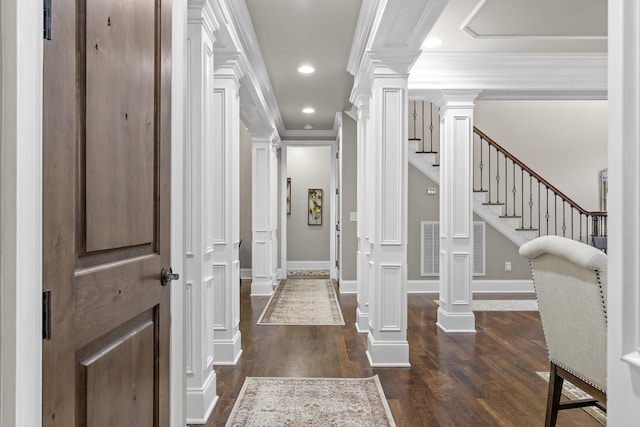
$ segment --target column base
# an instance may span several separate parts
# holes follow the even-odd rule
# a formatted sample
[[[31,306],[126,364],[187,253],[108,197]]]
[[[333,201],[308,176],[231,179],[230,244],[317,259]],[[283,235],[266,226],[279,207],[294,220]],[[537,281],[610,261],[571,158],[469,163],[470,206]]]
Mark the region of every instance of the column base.
[[[257,279],[253,279],[251,286],[251,296],[270,296],[272,295],[275,283],[270,280],[261,281],[257,281]]]
[[[368,349],[366,353],[371,367],[410,367],[409,358],[409,346],[407,341],[376,341],[373,337],[371,333],[368,334]]]
[[[356,313],[356,321],[355,325],[358,333],[363,334],[365,334],[369,332],[369,315],[368,313],[364,313],[359,309],[361,308],[357,308]]]
[[[241,342],[241,333],[238,331],[232,340],[217,339],[214,331],[214,365],[236,365],[242,353]]]
[[[218,400],[218,396],[216,394],[216,373],[212,370],[209,376],[201,387],[191,387],[187,386],[186,397],[187,420],[187,424],[206,424]]]
[[[467,313],[448,313],[440,307],[438,310],[438,315],[437,326],[446,333],[476,333],[475,324],[475,316],[473,312]]]

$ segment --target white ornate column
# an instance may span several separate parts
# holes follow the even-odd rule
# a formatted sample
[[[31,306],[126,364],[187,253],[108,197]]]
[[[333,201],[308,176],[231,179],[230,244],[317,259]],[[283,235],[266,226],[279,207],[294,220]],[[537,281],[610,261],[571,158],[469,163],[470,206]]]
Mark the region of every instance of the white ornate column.
[[[607,423],[612,426],[635,426],[640,418],[640,321],[640,271],[637,267],[637,261],[640,256],[640,225],[638,221],[638,206],[640,202],[640,131],[637,120],[640,113],[640,25],[640,3],[633,0],[610,0],[608,4],[609,30],[608,84],[609,134],[608,157],[609,190],[608,197],[608,289],[607,310],[608,316],[607,399]]]
[[[440,302],[437,325],[445,332],[462,333],[475,333],[475,318],[472,309],[473,247],[473,203],[472,170],[473,114],[474,102],[480,91],[459,90],[441,91],[435,102],[440,108],[441,125],[440,138],[440,262]]]
[[[257,134],[253,135],[252,154],[252,284],[251,295],[271,295],[277,282],[276,261],[277,242],[276,238],[277,228],[277,186],[277,149],[279,145],[275,140],[273,132],[261,135]]]
[[[371,113],[372,133],[367,142],[367,149],[372,148],[374,155],[373,169],[369,181],[371,188],[365,193],[373,202],[372,209],[368,213],[374,229],[371,235],[373,277],[369,277],[372,285],[370,294],[368,347],[367,354],[371,365],[375,367],[394,366],[409,366],[409,348],[407,338],[407,292],[406,288],[407,270],[407,159],[406,149],[408,97],[407,93],[408,63],[399,58],[373,57],[371,65]]]
[[[239,234],[239,147],[240,143],[239,134],[240,125],[239,106],[239,80],[244,74],[237,53],[215,53],[215,74],[213,100],[213,122],[214,126],[213,151],[214,160],[213,173],[213,213],[214,263],[213,267],[214,285],[214,365],[235,365],[241,355],[240,311]]]
[[[214,72],[213,33],[218,25],[211,10],[211,0],[190,0],[188,8],[187,49],[188,66],[187,75],[188,80],[189,130],[186,142],[185,218],[186,282],[186,333],[187,399],[186,403],[187,424],[205,424],[217,401],[216,388],[216,375],[213,368],[214,354],[213,329],[214,320],[214,298],[213,255],[214,251],[213,170],[213,104]]]
[[[355,95],[354,105],[357,109],[357,225],[357,293],[356,327],[359,333],[367,333],[369,329],[369,258],[370,254],[368,234],[368,224],[370,208],[368,205],[370,200],[367,196],[367,131],[369,119],[369,91],[360,90]]]

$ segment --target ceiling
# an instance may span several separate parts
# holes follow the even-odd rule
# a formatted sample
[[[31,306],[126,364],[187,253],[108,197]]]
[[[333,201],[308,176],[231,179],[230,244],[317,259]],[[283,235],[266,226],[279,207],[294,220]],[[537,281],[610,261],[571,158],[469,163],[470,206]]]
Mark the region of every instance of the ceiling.
[[[306,132],[334,131],[336,112],[351,110],[349,98],[354,79],[346,70],[362,0],[245,0],[252,22],[282,121],[278,130],[282,136],[293,133],[300,136],[310,124],[313,129]],[[423,50],[423,56],[433,52],[607,52],[607,0],[450,0],[429,36],[442,39],[440,46]],[[310,64],[317,70],[311,74],[301,74],[296,70],[302,64]],[[306,114],[301,111],[306,107],[313,107],[316,113]]]

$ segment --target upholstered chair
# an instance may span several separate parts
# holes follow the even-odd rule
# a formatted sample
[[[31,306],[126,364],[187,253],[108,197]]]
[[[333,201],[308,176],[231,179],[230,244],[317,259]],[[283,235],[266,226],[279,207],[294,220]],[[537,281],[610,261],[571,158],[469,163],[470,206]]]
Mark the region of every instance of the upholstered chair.
[[[606,411],[606,375],[607,309],[607,255],[598,249],[570,239],[556,236],[543,236],[535,239],[521,246],[520,255],[529,259],[550,361],[550,374],[545,426],[555,426],[558,410],[594,405]],[[565,379],[595,398],[560,403],[562,388]]]

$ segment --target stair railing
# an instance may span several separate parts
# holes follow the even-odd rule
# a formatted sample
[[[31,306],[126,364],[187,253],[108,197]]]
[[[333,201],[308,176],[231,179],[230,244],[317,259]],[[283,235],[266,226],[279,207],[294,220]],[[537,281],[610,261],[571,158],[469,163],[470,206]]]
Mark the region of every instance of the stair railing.
[[[504,206],[502,218],[518,218],[521,226],[516,230],[534,232],[538,235],[558,235],[594,245],[594,238],[607,237],[607,213],[599,211],[587,211],[481,131],[474,127],[474,192],[487,193],[485,205]]]

